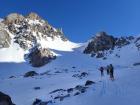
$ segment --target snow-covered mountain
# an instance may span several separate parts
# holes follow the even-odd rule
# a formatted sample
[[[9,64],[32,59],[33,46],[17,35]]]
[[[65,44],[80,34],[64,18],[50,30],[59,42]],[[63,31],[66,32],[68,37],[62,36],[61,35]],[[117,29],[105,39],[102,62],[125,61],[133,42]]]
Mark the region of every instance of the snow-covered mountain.
[[[140,76],[139,78],[140,73],[139,69],[140,65],[140,37],[138,36],[120,37],[118,38],[103,32],[98,33],[91,38],[88,42],[82,43],[75,43],[68,40],[64,35],[61,29],[57,29],[52,26],[35,13],[32,13],[27,16],[23,16],[16,13],[12,13],[0,22],[0,87],[0,91],[10,96],[13,102],[17,105],[94,105],[125,105],[123,104],[132,105],[139,105],[140,89]],[[111,81],[105,71],[105,76],[101,78],[98,68],[102,66],[105,67],[110,64],[113,64],[114,68],[115,81]]]
[[[104,60],[103,63],[108,62],[108,61],[111,62],[116,65],[119,64],[117,65],[129,66],[127,65],[132,66],[139,62],[139,48],[140,42],[139,44],[140,38],[137,36],[119,37],[115,37],[104,32],[99,32],[90,40],[87,46],[84,50],[84,53],[90,55],[91,57],[95,57],[95,58]],[[125,62],[126,61],[128,62]]]
[[[24,56],[26,54],[31,52],[29,51],[36,48],[33,47],[41,47],[43,51],[43,49],[47,49],[46,52],[49,52],[50,49],[58,50],[62,50],[63,51],[67,50],[71,51],[73,47],[73,46],[77,46],[76,44],[71,42],[67,40],[62,31],[62,29],[57,29],[48,24],[48,22],[39,17],[36,13],[31,13],[27,16],[23,16],[19,14],[15,13],[11,13],[13,14],[9,14],[6,18],[1,21],[0,26],[0,35],[1,33],[0,40],[0,61],[3,62],[22,62],[26,60]],[[37,52],[39,53],[43,52],[41,51]],[[37,56],[42,60],[41,57]]]

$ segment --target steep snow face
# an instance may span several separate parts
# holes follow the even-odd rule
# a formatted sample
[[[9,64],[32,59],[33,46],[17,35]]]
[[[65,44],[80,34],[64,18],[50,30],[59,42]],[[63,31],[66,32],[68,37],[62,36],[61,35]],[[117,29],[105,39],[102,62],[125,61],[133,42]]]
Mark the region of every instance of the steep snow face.
[[[25,51],[18,46],[20,45],[18,45],[14,43],[15,44],[13,44],[9,46],[11,47],[7,48],[0,49],[0,62],[14,62],[19,63],[20,62],[24,62],[24,57]]]
[[[82,44],[78,44],[70,41],[62,41],[61,38],[58,38],[52,39],[48,37],[47,40],[42,39],[40,42],[41,46],[45,48],[48,48],[59,51],[72,51],[76,48],[80,47],[81,45]]]

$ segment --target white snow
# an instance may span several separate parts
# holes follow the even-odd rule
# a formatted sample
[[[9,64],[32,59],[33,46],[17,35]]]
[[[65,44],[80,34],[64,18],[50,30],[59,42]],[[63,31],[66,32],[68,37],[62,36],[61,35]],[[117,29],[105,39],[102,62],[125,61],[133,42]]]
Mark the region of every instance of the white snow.
[[[9,46],[11,47],[5,48],[0,49],[0,62],[18,62],[16,63],[20,62],[24,62],[25,60],[24,61],[24,56],[25,52],[28,53],[25,51],[21,48],[20,48],[18,44],[14,43],[14,39],[13,38],[14,36],[8,31],[7,31],[12,39],[11,38],[11,43],[9,43]]]
[[[53,39],[49,37],[48,36],[47,40],[41,39],[40,43],[43,48],[49,48],[54,50],[63,51],[73,51],[75,48],[80,47],[80,44],[78,44],[68,41],[63,41],[61,38],[57,37],[56,37]]]
[[[29,25],[30,24],[35,24],[33,25],[38,24],[42,25],[42,23],[38,20],[28,20]]]
[[[18,62],[16,63],[20,62],[24,62],[24,54],[25,54],[23,50],[24,49],[21,49],[17,44],[13,44],[15,45],[8,47],[10,48],[6,48],[0,49],[0,62]]]
[[[98,105],[139,105],[140,101],[139,99],[140,95],[140,91],[139,89],[140,85],[139,84],[140,80],[139,78],[140,72],[135,68],[115,68],[115,76],[116,80],[115,81],[111,81],[107,78],[110,78],[106,76],[100,80],[103,82],[96,81],[96,84],[91,87],[90,88],[87,92],[87,93],[79,95],[79,96],[74,97],[67,99],[64,101],[57,104],[55,105],[95,105],[93,104]],[[95,80],[94,77],[93,80]]]
[[[93,58],[88,55],[82,53],[82,49],[85,47],[84,44],[79,44],[68,41],[65,42],[59,39],[60,38],[53,40],[48,38],[47,41],[41,39],[40,43],[43,47],[52,49],[56,54],[60,54],[62,56],[58,56],[56,60],[53,61],[45,66],[38,68],[34,68],[25,63],[22,58],[17,58],[22,56],[25,52],[20,49],[16,49],[19,48],[15,45],[7,49],[0,50],[0,60],[2,61],[0,64],[0,91],[1,91],[11,96],[14,103],[18,105],[31,105],[36,98],[42,99],[42,100],[46,101],[51,99],[51,95],[48,93],[56,89],[66,89],[75,87],[77,85],[84,85],[86,80],[91,80],[97,83],[89,87],[86,92],[76,96],[71,96],[67,98],[62,101],[56,101],[56,103],[49,105],[139,105],[140,101],[139,99],[140,95],[140,76],[139,66],[133,66],[133,63],[140,62],[139,58],[140,56],[138,50],[133,43],[129,45],[123,47],[119,49],[117,47],[112,54],[108,54],[106,60]],[[105,66],[111,63],[115,66],[115,81],[111,81],[107,75],[102,78],[100,77],[100,73],[97,69],[101,66]],[[25,78],[23,77],[24,73],[33,70],[40,73],[47,72],[47,75],[42,75],[33,77]],[[72,75],[82,72],[88,72],[89,74],[87,77],[80,79],[72,77]],[[33,87],[40,87],[40,90],[34,90]],[[12,75],[17,78],[7,78]],[[120,58],[116,57],[116,54],[120,55]],[[12,62],[6,62],[10,60]],[[17,63],[13,63],[15,60]],[[18,60],[23,62],[18,62],[18,61]],[[59,71],[61,73],[56,73]],[[74,66],[75,68],[71,68]]]

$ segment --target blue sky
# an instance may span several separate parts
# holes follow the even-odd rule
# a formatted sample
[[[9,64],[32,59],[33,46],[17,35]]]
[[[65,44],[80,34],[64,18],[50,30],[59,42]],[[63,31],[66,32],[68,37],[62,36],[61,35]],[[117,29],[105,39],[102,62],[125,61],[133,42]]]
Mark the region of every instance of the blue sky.
[[[117,36],[126,35],[131,35],[140,34],[140,0],[1,0],[0,3],[0,17],[4,17],[8,14],[12,12],[22,13],[20,14],[26,15],[31,12],[35,12],[39,14],[39,15],[47,20],[52,25],[59,28],[62,27],[64,32],[69,39],[76,42],[82,42],[87,40],[93,35],[97,32],[101,31],[105,31],[110,34]]]

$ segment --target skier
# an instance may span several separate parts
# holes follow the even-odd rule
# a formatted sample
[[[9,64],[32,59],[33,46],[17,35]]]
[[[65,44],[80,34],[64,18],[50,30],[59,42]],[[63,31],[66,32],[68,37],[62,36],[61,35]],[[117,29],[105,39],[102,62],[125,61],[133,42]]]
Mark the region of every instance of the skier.
[[[108,76],[110,73],[109,74],[110,70],[109,72],[110,66],[108,64],[106,68],[107,74]]]
[[[109,67],[110,79],[113,80],[114,80],[114,68],[112,64],[110,64]]]
[[[104,68],[102,67],[100,67],[99,70],[101,73],[101,77],[104,76]]]

